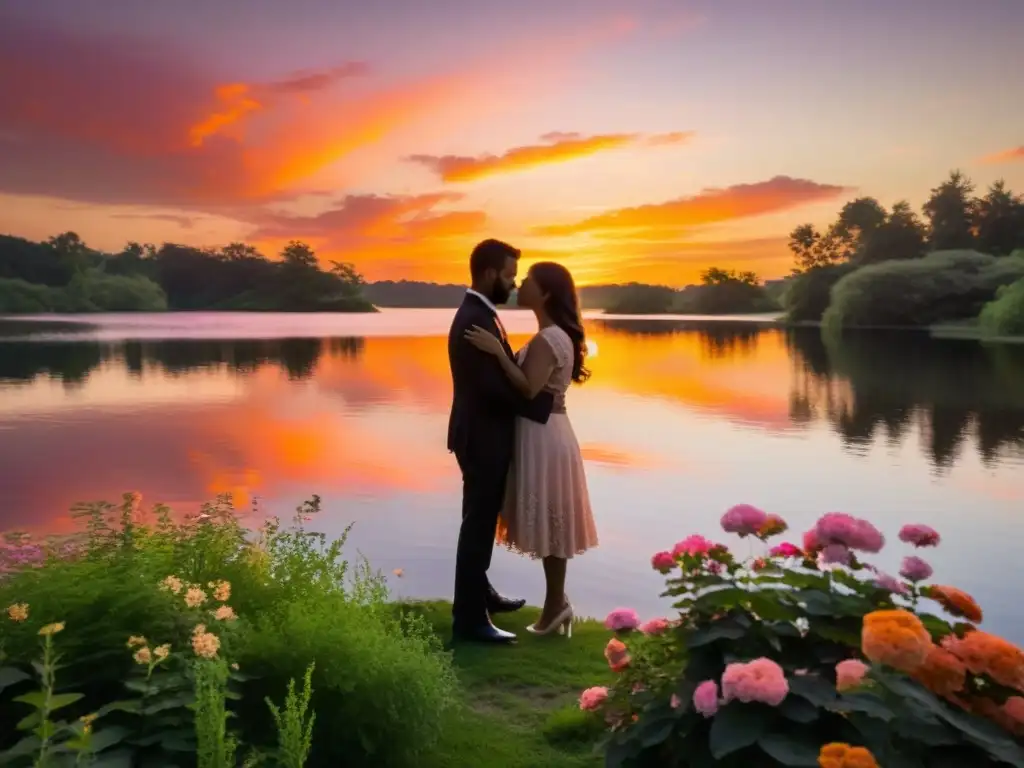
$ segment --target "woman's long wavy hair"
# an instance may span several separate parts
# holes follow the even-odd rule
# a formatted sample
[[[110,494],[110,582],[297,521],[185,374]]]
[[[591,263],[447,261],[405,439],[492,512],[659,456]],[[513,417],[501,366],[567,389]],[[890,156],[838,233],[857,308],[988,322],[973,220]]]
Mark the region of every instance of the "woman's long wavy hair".
[[[539,262],[530,267],[529,274],[546,298],[544,308],[550,319],[570,337],[574,352],[572,380],[577,383],[584,383],[590,376],[590,372],[585,365],[587,350],[578,294],[572,275],[563,265],[553,262]]]

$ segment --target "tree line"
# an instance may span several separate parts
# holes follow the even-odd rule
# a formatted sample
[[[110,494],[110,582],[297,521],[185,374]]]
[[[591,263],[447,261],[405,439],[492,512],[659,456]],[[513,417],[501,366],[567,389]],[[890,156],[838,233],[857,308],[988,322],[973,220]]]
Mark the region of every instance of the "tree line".
[[[322,267],[313,248],[302,241],[290,241],[273,260],[250,245],[238,242],[219,248],[200,248],[171,243],[159,246],[129,242],[119,253],[106,253],[89,247],[75,232],[65,232],[40,243],[13,236],[0,236],[0,313],[192,310],[279,311],[375,311],[363,295],[364,279],[351,264],[332,260],[327,268]]]
[[[907,201],[898,201],[888,210],[873,197],[860,197],[845,204],[836,219],[826,230],[820,231],[811,224],[798,225],[790,234],[789,246],[794,256],[796,271],[844,263],[867,265],[885,261],[919,258],[930,252],[950,250],[975,250],[995,256],[1007,256],[1024,247],[1024,197],[1009,190],[1002,179],[992,183],[984,196],[976,197],[974,183],[960,171],[953,171],[946,180],[932,190],[922,209],[923,217],[918,215]]]
[[[807,223],[792,230],[789,245],[794,257],[793,273],[781,300],[790,322],[820,321],[827,327],[909,327],[962,324],[976,327],[980,335],[991,338],[1024,335],[1024,197],[1010,191],[1003,180],[994,182],[983,195],[976,195],[974,183],[960,171],[954,171],[930,193],[919,214],[904,200],[887,209],[872,197],[859,197],[843,206],[834,222],[822,231]]]

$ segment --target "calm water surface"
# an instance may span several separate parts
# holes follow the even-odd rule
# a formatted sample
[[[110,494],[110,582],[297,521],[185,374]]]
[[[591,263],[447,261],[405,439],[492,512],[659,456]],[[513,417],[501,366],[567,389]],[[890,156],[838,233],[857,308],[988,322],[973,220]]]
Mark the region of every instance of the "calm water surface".
[[[570,392],[569,407],[585,456],[602,546],[571,564],[568,589],[580,612],[598,616],[619,605],[633,605],[646,617],[660,613],[660,577],[649,569],[649,555],[694,532],[721,538],[717,520],[728,506],[745,501],[784,515],[799,535],[824,511],[844,511],[873,520],[891,542],[875,562],[893,572],[906,552],[895,536],[903,522],[927,522],[942,531],[945,545],[930,555],[938,580],[975,592],[987,610],[987,628],[1024,641],[1024,606],[1014,597],[1020,520],[1024,512],[1024,347],[986,348],[974,342],[933,340],[912,335],[863,335],[827,347],[816,332],[788,333],[756,323],[667,320],[612,320],[593,317],[587,327],[596,348],[591,382]],[[388,573],[398,596],[449,596],[459,520],[459,476],[443,445],[451,390],[444,345],[450,310],[392,310],[373,315],[266,315],[200,314],[93,316],[82,322],[0,327],[0,529],[71,530],[66,511],[75,501],[117,498],[128,489],[187,511],[218,493],[232,492],[242,508],[284,515],[315,492],[324,499],[323,530],[336,534],[355,521],[351,545]],[[501,590],[540,602],[543,582],[539,565],[498,550],[491,570]],[[515,344],[526,340],[533,317],[513,310],[502,314]]]

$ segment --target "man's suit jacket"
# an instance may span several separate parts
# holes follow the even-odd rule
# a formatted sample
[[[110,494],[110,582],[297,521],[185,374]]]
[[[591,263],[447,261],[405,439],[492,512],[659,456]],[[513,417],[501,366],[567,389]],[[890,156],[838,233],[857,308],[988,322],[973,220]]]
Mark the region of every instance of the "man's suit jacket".
[[[515,416],[521,416],[540,423],[546,423],[553,408],[553,394],[543,391],[531,400],[522,395],[509,380],[497,358],[474,347],[465,337],[465,332],[475,325],[490,331],[500,339],[509,358],[514,359],[514,355],[495,313],[478,297],[468,293],[453,319],[448,339],[448,352],[453,384],[453,399],[449,422],[447,448],[455,453],[461,464],[467,461],[481,462],[498,471],[512,459]]]

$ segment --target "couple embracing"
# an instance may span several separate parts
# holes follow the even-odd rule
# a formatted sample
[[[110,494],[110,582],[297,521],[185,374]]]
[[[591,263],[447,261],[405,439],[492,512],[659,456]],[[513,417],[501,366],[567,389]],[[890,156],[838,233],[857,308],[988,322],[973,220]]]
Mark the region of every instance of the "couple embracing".
[[[571,633],[573,608],[565,592],[566,561],[598,544],[580,448],[565,409],[565,395],[571,384],[587,380],[585,336],[573,277],[565,267],[551,262],[533,264],[518,290],[517,303],[535,314],[539,330],[517,354],[512,351],[497,310],[515,291],[521,251],[499,240],[486,240],[478,244],[469,258],[472,284],[456,314],[447,341],[453,384],[453,399],[448,432],[448,448],[457,459],[463,478],[462,520],[457,550],[453,615],[453,639],[491,643],[512,643],[517,636],[493,625],[492,615],[519,610],[526,601],[501,596],[486,577],[496,538],[512,550],[543,562],[546,591],[541,617],[526,630],[534,634]]]

